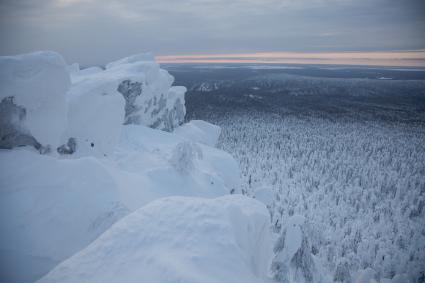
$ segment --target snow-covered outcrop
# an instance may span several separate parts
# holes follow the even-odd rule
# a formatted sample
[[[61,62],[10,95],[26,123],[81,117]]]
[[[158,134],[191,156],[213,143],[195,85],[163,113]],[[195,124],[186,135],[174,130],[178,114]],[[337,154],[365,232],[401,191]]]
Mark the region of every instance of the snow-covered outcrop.
[[[0,57],[0,148],[11,148],[23,145],[31,145],[44,152],[48,150],[48,146],[53,150],[60,145],[63,131],[67,123],[67,116],[66,93],[70,85],[70,79],[65,62],[59,54],[52,52],[36,52],[34,53],[15,56]]]
[[[192,141],[202,143],[211,146],[216,146],[220,135],[221,131],[220,127],[204,121],[200,120],[193,120],[175,129],[174,132],[176,135],[181,136],[187,139]]]
[[[166,70],[161,69],[155,61],[153,56],[149,54],[140,54],[132,56],[107,64],[105,70],[98,68],[91,68],[75,71],[76,66],[73,66],[71,75],[74,85],[72,86],[83,90],[88,87],[95,88],[93,87],[105,86],[97,91],[102,94],[113,94],[117,92],[125,99],[125,124],[140,124],[164,130],[170,131],[182,123],[185,115],[184,96],[186,88],[179,86],[172,86],[174,79]]]
[[[125,114],[124,109],[125,102],[122,96],[117,92],[116,88],[120,80],[112,78],[102,75],[92,74],[85,79],[73,85],[68,93],[68,123],[63,135],[63,141],[66,142],[70,137],[76,140],[76,149],[75,156],[105,156],[111,154],[118,142]]]
[[[77,155],[90,155],[103,156],[111,154],[117,143],[120,135],[121,124],[138,124],[160,129],[170,131],[183,122],[185,113],[184,96],[186,88],[172,85],[174,79],[168,72],[160,68],[151,55],[142,54],[125,58],[108,64],[105,70],[95,67],[80,70],[75,64],[70,67],[73,84],[68,94],[69,105],[68,114],[68,127],[65,134],[64,143],[69,138],[75,138],[77,146]]]
[[[209,199],[173,197],[157,200],[147,205],[121,220],[85,249],[59,265],[38,282],[184,282],[263,282],[267,274],[270,251],[269,215],[267,209],[257,201],[241,196],[234,195],[208,200]]]
[[[134,215],[116,226],[127,226],[127,221],[138,223],[138,232],[127,234],[119,228],[106,233],[114,243],[123,243],[125,237],[138,236],[133,240],[141,246],[134,254],[145,255],[148,246],[152,254],[164,255],[164,250],[169,250],[181,259],[189,270],[172,273],[176,265],[159,263],[135,268],[143,275],[190,279],[205,278],[206,282],[234,281],[233,278],[241,278],[242,282],[260,282],[267,269],[267,261],[263,258],[268,250],[267,210],[261,203],[241,196],[207,201],[234,192],[240,185],[238,164],[229,154],[208,145],[215,145],[220,129],[216,126],[198,121],[183,127],[185,133],[180,135],[152,128],[171,130],[182,122],[184,117],[184,87],[171,87],[173,78],[146,55],[134,56],[107,65],[105,70],[98,68],[82,71],[77,64],[67,67],[60,55],[48,51],[15,57],[8,57],[0,59],[1,71],[0,133],[2,137],[0,153],[0,218],[3,230],[0,236],[0,282],[34,282],[60,262],[83,249],[125,215],[138,210]],[[154,228],[153,233],[161,234],[162,229],[169,229],[165,235],[175,239],[174,243],[157,238],[158,242],[151,247],[148,227]],[[117,246],[116,254],[110,252],[109,257],[99,257],[99,262],[121,262],[123,255]],[[204,258],[213,263],[227,263],[236,269],[214,272]],[[161,201],[149,208],[152,201],[171,196],[202,197],[206,199],[173,199]],[[197,253],[184,252],[189,242],[193,244]],[[68,275],[61,269],[57,269],[54,274]],[[133,271],[129,270],[121,276],[131,276]],[[206,241],[189,240],[193,236]],[[13,148],[22,145],[31,145],[24,148]]]
[[[107,229],[113,223],[131,211],[135,210],[157,199],[172,196],[194,196],[212,198],[228,194],[239,185],[239,173],[237,163],[228,153],[198,143],[190,143],[202,157],[195,156],[188,167],[186,158],[177,158],[182,145],[190,142],[173,134],[139,125],[128,125],[123,127],[114,152],[105,158],[85,157],[69,159],[58,158],[48,155],[41,155],[37,152],[28,148],[0,151],[0,219],[5,231],[0,234],[0,263],[2,263],[1,281],[12,282],[29,282],[38,278],[60,262],[82,249]]]

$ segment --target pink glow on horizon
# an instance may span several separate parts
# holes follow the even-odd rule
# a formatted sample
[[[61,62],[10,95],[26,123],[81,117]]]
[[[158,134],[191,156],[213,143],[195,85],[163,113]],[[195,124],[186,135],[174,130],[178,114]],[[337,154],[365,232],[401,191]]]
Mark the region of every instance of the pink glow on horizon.
[[[425,50],[414,50],[412,51],[394,51],[372,52],[270,52],[223,54],[189,55],[175,55],[157,56],[156,58],[159,63],[247,63],[286,64],[333,64],[356,65],[369,65],[392,66],[415,67],[425,67]]]

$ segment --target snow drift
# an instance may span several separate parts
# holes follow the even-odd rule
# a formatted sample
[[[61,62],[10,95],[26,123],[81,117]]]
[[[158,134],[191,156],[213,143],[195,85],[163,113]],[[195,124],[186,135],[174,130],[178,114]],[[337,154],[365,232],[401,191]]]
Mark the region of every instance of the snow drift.
[[[0,221],[2,225],[2,231],[0,235],[0,282],[29,282],[38,278],[60,262],[81,249],[95,239],[115,222],[130,211],[120,201],[118,186],[99,161],[91,157],[78,159],[62,160],[25,149],[18,149],[11,151],[4,150],[0,151]]]
[[[210,200],[206,199],[174,197],[156,200],[121,220],[84,250],[59,265],[38,282],[184,282],[262,282],[267,274],[267,265],[271,250],[267,243],[270,243],[268,210],[260,203],[246,197],[233,195]]]

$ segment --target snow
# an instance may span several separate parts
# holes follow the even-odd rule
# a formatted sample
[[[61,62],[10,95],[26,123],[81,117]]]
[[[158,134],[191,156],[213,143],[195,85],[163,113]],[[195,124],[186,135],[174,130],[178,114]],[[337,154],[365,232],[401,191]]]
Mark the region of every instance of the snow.
[[[161,69],[150,54],[138,54],[107,64],[105,70],[98,67],[93,67],[77,71],[77,67],[72,67],[71,77],[73,82],[71,90],[71,96],[78,96],[82,93],[94,92],[98,95],[122,96],[125,100],[125,117],[122,121],[126,124],[139,124],[170,131],[182,123],[185,115],[184,96],[187,88],[180,86],[172,86],[174,79],[166,70]]]
[[[155,127],[170,130],[179,125],[184,117],[184,87],[171,86],[173,78],[153,61],[142,55],[131,57],[109,64],[106,69],[94,68],[80,70],[78,64],[67,66],[59,54],[46,52],[1,59],[2,97],[7,98],[0,106],[0,113],[10,120],[0,123],[0,131],[10,130],[10,124],[28,109],[25,121],[29,132],[22,131],[24,138],[30,140],[35,137],[53,147],[59,146],[57,154],[54,150],[41,155],[34,142],[25,143],[34,147],[22,147],[9,150],[0,149],[0,218],[3,229],[0,238],[0,282],[34,282],[58,264],[86,247],[120,219],[133,211],[142,210],[155,200],[173,196],[187,196],[177,201],[201,208],[196,221],[201,223],[199,238],[204,237],[205,229],[227,226],[222,237],[211,237],[202,245],[211,249],[200,250],[199,258],[210,257],[214,261],[220,254],[211,246],[215,243],[220,250],[223,243],[232,243],[224,261],[239,260],[234,264],[239,270],[229,271],[229,276],[244,276],[256,283],[267,268],[266,261],[254,259],[259,254],[249,249],[255,244],[264,253],[270,241],[254,242],[257,236],[266,237],[268,213],[262,204],[253,200],[217,200],[210,203],[207,199],[230,194],[240,186],[239,169],[236,161],[227,153],[212,147],[218,139],[220,128],[201,121],[190,122],[188,129],[195,129],[192,136],[179,135],[156,129],[144,115],[156,123]],[[152,98],[152,104],[143,102],[131,115],[141,115],[139,123],[125,123],[127,101],[122,88],[123,85],[142,89],[142,99]],[[30,120],[45,115],[53,121],[62,121],[59,128],[46,126],[44,135],[39,135],[38,128],[50,124],[35,124]],[[235,231],[247,227],[255,227],[248,242],[241,237],[247,234]],[[174,251],[165,244],[162,248],[159,244],[152,252],[165,253]],[[202,273],[197,261],[189,261],[194,273],[187,276]],[[195,233],[183,228],[180,239]],[[30,96],[23,91],[30,86],[34,88]],[[8,73],[9,68],[22,77],[14,77]],[[211,221],[203,223],[203,219],[209,212]],[[198,227],[188,220],[188,227],[193,230]],[[59,97],[64,106],[52,103]],[[181,221],[190,216],[185,209]],[[59,80],[51,84],[48,75]],[[9,99],[6,92],[14,95],[14,100]],[[205,278],[213,278],[214,274],[204,274]],[[181,258],[191,257],[181,251]],[[113,259],[122,260],[120,256],[111,255]],[[192,200],[192,196],[206,198]],[[125,239],[118,235],[117,242]],[[130,272],[141,271],[137,268]],[[155,213],[163,210],[158,208]]]
[[[134,125],[128,125],[123,127],[119,144],[113,156],[112,171],[119,182],[124,182],[122,193],[126,203],[130,207],[135,209],[155,199],[175,195],[185,196],[216,197],[227,194],[240,187],[239,168],[235,160],[226,152],[201,144],[193,143],[189,144],[190,152],[194,148],[192,164],[187,167],[186,158],[180,159],[184,164],[176,163],[176,152],[181,151],[182,144],[187,144],[186,140],[176,135],[142,126]],[[187,170],[180,170],[180,167],[186,167]],[[134,186],[138,189],[128,189]],[[125,174],[117,174],[122,171]]]
[[[109,63],[104,70],[98,67],[93,67],[81,70],[76,64],[69,67],[73,83],[67,95],[68,101],[68,126],[62,139],[63,145],[70,138],[74,138],[77,143],[75,157],[90,155],[100,157],[110,155],[117,145],[123,123],[128,124],[138,124],[171,131],[175,127],[182,123],[185,114],[184,101],[185,87],[172,86],[173,78],[168,72],[160,68],[151,55],[147,54],[140,54]]]
[[[70,86],[70,80],[66,65],[61,55],[54,52],[46,51],[14,56],[8,56],[0,57],[0,102],[8,97],[12,97],[15,104],[25,109],[25,117],[20,121],[13,121],[17,128],[23,128],[24,132],[28,132],[40,143],[45,146],[49,145],[54,149],[60,145],[63,130],[67,122],[66,111],[66,93]]]
[[[64,142],[72,137],[76,139],[77,147],[74,157],[85,156],[89,155],[101,157],[111,154],[117,144],[124,119],[124,108],[125,102],[123,98],[116,90],[119,81],[103,76],[92,75],[90,78],[73,85],[68,93],[68,124],[64,134]]]
[[[220,134],[220,127],[201,121],[192,121],[172,132],[185,119],[184,87],[172,86],[173,77],[152,60],[151,55],[136,55],[108,64],[105,70],[95,67],[81,70],[78,64],[67,66],[60,55],[48,52],[1,58],[1,93],[0,116],[9,119],[0,123],[0,133],[15,130],[18,144],[30,146],[10,149],[0,149],[0,219],[2,226],[0,237],[0,282],[34,282],[51,271],[41,282],[59,281],[126,282],[145,280],[149,282],[262,282],[266,281],[271,257],[270,213],[261,202],[241,195],[228,195],[239,190],[240,177],[238,164],[231,155],[214,147]],[[42,146],[51,147],[51,151],[41,151]]]
[[[265,186],[266,187],[262,187],[255,190],[253,197],[264,204],[269,207],[273,204],[274,198],[273,192],[272,188]]]
[[[38,282],[178,282],[262,282],[267,275],[267,265],[271,250],[267,243],[270,243],[268,212],[260,203],[246,197],[234,195],[211,199],[174,197],[157,200],[147,205],[121,220],[85,249],[59,265]]]
[[[197,151],[201,151],[202,159],[196,160],[187,171],[180,171],[177,167],[186,165],[174,164],[170,161],[180,145],[188,142],[173,134],[138,125],[123,126],[116,148],[107,158],[83,157],[62,160],[52,156],[41,155],[31,149],[6,150],[0,151],[1,222],[4,226],[6,232],[0,236],[1,262],[8,262],[12,267],[8,269],[15,275],[22,275],[29,279],[37,278],[58,263],[83,248],[108,228],[114,222],[129,212],[137,209],[156,199],[175,195],[213,198],[227,194],[239,185],[239,171],[236,161],[227,153],[201,144],[191,143]],[[8,282],[21,282],[20,277],[13,277],[11,273]],[[28,265],[35,266],[42,266],[23,272]],[[7,259],[18,258],[12,262]]]
[[[102,164],[95,158],[87,158],[64,160],[45,155],[26,149],[0,150],[0,217],[2,225],[2,232],[0,236],[0,247],[1,277],[3,282],[25,282],[32,281],[46,272],[61,261],[78,251],[95,239],[113,223],[130,211],[119,201],[117,185]]]
[[[191,121],[182,125],[174,130],[174,133],[179,136],[183,137],[191,141],[202,143],[213,147],[217,144],[221,131],[220,127],[204,121],[200,120],[191,120]]]

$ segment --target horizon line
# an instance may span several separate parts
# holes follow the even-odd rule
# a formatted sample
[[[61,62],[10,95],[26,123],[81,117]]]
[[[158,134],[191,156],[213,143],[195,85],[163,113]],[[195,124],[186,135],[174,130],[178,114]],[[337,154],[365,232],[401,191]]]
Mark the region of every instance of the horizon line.
[[[358,65],[381,66],[408,67],[425,67],[425,49],[417,50],[389,51],[337,51],[305,52],[283,51],[280,52],[224,53],[173,55],[161,55],[155,57],[158,63],[173,64],[181,64],[200,63],[204,64],[225,63],[230,63],[269,64],[316,64],[339,65]]]

